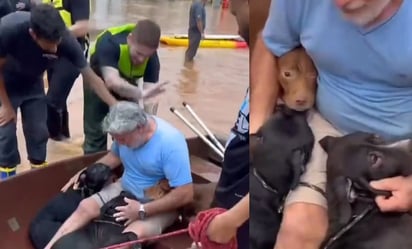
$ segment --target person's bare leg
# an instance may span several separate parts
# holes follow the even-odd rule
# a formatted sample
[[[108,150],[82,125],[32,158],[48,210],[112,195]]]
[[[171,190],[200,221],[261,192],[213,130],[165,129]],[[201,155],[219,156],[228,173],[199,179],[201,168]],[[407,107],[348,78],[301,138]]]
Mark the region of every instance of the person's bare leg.
[[[283,219],[277,238],[275,249],[318,249],[326,236],[328,224],[327,207],[327,203],[325,197],[319,192],[307,187],[301,186],[290,193],[286,200]],[[315,137],[315,142],[311,158],[306,167],[306,171],[302,176],[300,180],[307,183],[314,185],[325,191],[326,179],[326,168],[327,154],[317,142],[327,135],[334,136],[341,136],[341,134],[316,111],[308,118],[310,127],[311,127]]]
[[[45,248],[46,249],[50,249],[56,241],[65,235],[85,226],[88,222],[95,218],[99,216],[100,212],[100,207],[98,203],[94,199],[89,197],[90,198],[85,199],[81,201],[78,207],[75,211],[63,224],[59,229]]]
[[[328,223],[327,214],[327,210],[323,207],[315,204],[299,203],[295,203],[287,206],[284,211],[284,215],[281,227],[277,238],[277,242],[274,248],[277,249],[318,249],[320,246],[326,235]]]

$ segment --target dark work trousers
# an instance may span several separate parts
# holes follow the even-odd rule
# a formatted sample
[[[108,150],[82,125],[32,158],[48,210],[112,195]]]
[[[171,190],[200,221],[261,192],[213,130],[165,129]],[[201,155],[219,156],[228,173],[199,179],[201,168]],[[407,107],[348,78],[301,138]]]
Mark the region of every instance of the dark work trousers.
[[[23,131],[26,142],[26,144],[28,159],[32,164],[40,164],[45,162],[48,137],[48,133],[46,121],[47,117],[46,102],[42,78],[31,80],[26,79],[24,83],[20,80],[12,79],[5,74],[6,90],[13,107],[16,112],[20,107]],[[10,122],[0,128],[0,167],[7,168],[12,168],[20,164],[20,158],[17,141],[16,132],[16,122]]]
[[[88,154],[107,150],[107,134],[103,132],[102,127],[102,122],[104,118],[107,114],[109,110],[108,105],[102,101],[88,85],[88,84],[83,83],[84,101],[84,108],[83,112],[84,128],[84,135],[85,137],[83,147],[84,154]]]
[[[61,56],[47,71],[48,85],[47,99],[48,117],[47,122],[50,138],[58,141],[66,139],[70,137],[69,124],[69,115],[67,109],[67,99],[73,86],[75,81],[80,73],[79,69],[72,64],[69,60]],[[86,45],[81,44],[84,50]]]
[[[189,62],[192,61],[196,54],[200,43],[202,38],[201,32],[197,29],[199,28],[189,28],[188,33],[189,44],[185,54],[185,60]]]
[[[47,122],[51,139],[61,140],[70,137],[69,126],[68,122],[69,122],[67,107],[66,102],[74,83],[80,72],[70,61],[63,57],[61,57],[56,61],[54,62],[51,68],[47,70],[47,76],[49,85],[47,95],[48,115]]]

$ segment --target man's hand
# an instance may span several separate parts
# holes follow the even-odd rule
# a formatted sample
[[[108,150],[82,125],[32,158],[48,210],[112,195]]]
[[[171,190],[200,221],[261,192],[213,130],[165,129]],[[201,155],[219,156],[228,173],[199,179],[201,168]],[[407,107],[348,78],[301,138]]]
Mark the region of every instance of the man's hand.
[[[11,121],[16,122],[16,113],[12,107],[6,106],[4,105],[0,107],[0,126],[4,126],[5,125]]]
[[[412,210],[412,177],[401,177],[396,177],[384,179],[377,181],[372,181],[370,184],[372,187],[381,190],[386,190],[392,192],[392,196],[388,198],[381,196],[376,197],[375,201],[382,212],[387,212],[391,211],[400,212],[408,212]]]
[[[162,93],[165,92],[164,86],[170,83],[169,81],[165,81],[165,82],[154,84],[150,84],[149,86],[145,86],[145,88],[141,96],[144,100],[149,99],[153,97],[157,96]]]
[[[83,169],[79,171],[71,178],[69,180],[61,190],[61,192],[66,192],[72,185],[74,190],[78,189],[79,183],[79,178],[80,174],[87,168],[83,168]]]
[[[122,221],[126,220],[125,226],[129,225],[129,224],[138,219],[139,215],[139,212],[140,204],[138,201],[130,199],[125,197],[124,201],[128,204],[124,206],[119,206],[115,208],[118,212],[113,215],[116,219],[116,221]]]
[[[228,217],[227,219],[227,214],[226,212],[216,216],[210,223],[207,230],[207,234],[209,239],[214,242],[224,244],[228,243],[228,242],[236,236],[238,227],[237,227],[232,223]]]

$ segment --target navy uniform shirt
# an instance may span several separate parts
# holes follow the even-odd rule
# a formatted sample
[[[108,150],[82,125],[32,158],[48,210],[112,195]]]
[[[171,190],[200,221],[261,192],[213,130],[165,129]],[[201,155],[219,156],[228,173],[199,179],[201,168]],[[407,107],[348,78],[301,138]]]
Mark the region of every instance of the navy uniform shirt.
[[[48,52],[42,50],[33,39],[29,32],[30,24],[30,12],[24,12],[18,11],[7,15],[0,20],[0,57],[6,58],[6,63],[3,69],[3,73],[7,90],[20,89],[26,84],[32,84],[43,76],[44,71],[59,57],[65,57],[70,61],[80,70],[85,68],[88,64],[80,45],[68,30],[64,34],[55,54]]]
[[[127,37],[129,34],[129,32],[123,32],[123,33],[112,35],[110,33],[106,33],[101,36],[98,43],[96,44],[96,48],[95,53],[91,56],[90,63],[92,68],[96,74],[102,77],[101,72],[101,68],[105,66],[112,67],[118,69],[118,64],[120,56],[120,50],[119,48],[120,44],[127,44]],[[154,83],[158,82],[159,78],[160,70],[160,64],[157,52],[155,52],[149,59],[143,76],[144,82],[150,82]]]
[[[224,158],[221,175],[217,187],[215,197],[215,201],[218,206],[226,208],[230,208],[234,205],[249,192],[249,89],[248,89],[244,100],[242,104],[235,124],[232,129],[230,137],[227,143]]]

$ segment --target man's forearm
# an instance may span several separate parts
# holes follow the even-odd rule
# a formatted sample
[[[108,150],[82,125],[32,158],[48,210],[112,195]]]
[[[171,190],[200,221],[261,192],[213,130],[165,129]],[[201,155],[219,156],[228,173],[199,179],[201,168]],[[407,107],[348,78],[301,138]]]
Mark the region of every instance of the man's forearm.
[[[249,203],[249,193],[241,199],[238,203],[225,213],[228,220],[231,224],[235,224],[239,228],[245,221],[249,219],[249,212],[250,208]]]
[[[204,30],[203,26],[204,28],[203,22],[199,20],[197,22],[197,26],[200,32],[203,33]]]
[[[157,200],[152,201],[144,205],[145,206],[145,210],[148,216],[151,216],[159,213],[172,211],[177,209],[189,203],[193,200],[193,192],[188,191],[184,190],[179,190],[175,189],[163,197]]]
[[[11,103],[6,90],[5,86],[4,77],[2,72],[0,72],[0,101],[1,105],[2,105],[6,107],[11,107]]]
[[[89,217],[85,215],[84,216],[82,212],[74,212],[63,224],[56,233],[50,241],[46,247],[47,249],[54,245],[59,239],[65,235],[85,226],[91,219],[89,219]]]
[[[279,86],[277,74],[277,59],[267,48],[263,41],[262,34],[259,35],[253,50],[250,67],[251,72],[250,81],[250,132],[255,133],[261,126],[273,111],[279,94]]]
[[[94,91],[104,102],[110,106],[114,105],[117,101],[109,91],[106,87],[102,79],[95,74],[92,69],[88,66],[83,70],[82,71],[82,75],[84,79],[84,82],[90,85],[90,86]]]
[[[132,100],[137,102],[140,98],[141,99],[143,94],[140,89],[136,86],[131,84],[125,80],[120,77],[117,77],[116,81],[112,79],[110,83],[106,82],[107,85],[109,89],[113,91],[122,97],[125,98]]]
[[[86,36],[89,28],[89,21],[87,20],[82,20],[77,22],[69,28],[70,32],[76,37],[82,37]]]

